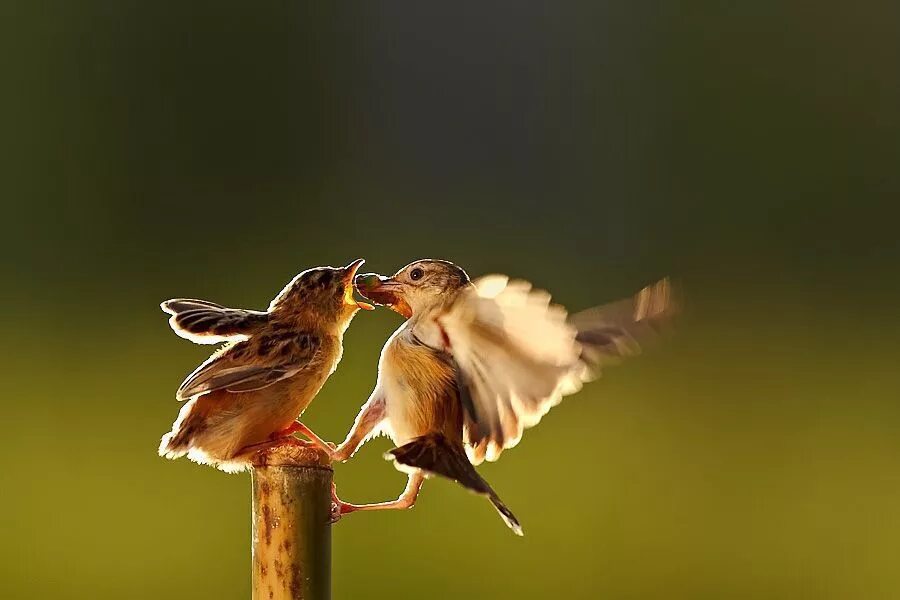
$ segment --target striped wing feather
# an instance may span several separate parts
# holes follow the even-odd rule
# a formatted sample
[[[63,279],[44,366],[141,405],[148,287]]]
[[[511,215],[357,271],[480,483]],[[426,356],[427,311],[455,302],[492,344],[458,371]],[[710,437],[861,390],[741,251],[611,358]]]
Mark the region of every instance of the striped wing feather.
[[[269,321],[269,313],[253,310],[228,308],[207,301],[191,299],[173,299],[161,303],[162,310],[171,315],[169,322],[174,332],[181,337],[200,344],[210,344],[245,339],[262,329]]]
[[[591,309],[570,318],[563,307],[551,304],[549,293],[532,288],[527,282],[509,280],[502,276],[490,276],[477,280],[473,288],[464,292],[440,321],[451,343],[451,351],[458,367],[457,379],[465,414],[463,435],[469,458],[474,464],[498,458],[504,449],[516,446],[526,428],[536,425],[547,412],[565,396],[579,390],[584,382],[599,376],[600,368],[615,359],[638,354],[642,343],[657,334],[659,325],[672,314],[671,290],[667,279],[642,290],[633,298]]]

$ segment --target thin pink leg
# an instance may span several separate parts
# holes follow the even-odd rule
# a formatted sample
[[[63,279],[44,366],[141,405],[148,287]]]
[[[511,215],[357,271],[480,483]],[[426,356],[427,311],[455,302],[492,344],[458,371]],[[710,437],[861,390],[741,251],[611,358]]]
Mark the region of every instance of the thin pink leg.
[[[344,442],[339,445],[331,454],[333,461],[343,462],[349,459],[355,453],[370,434],[385,418],[385,403],[383,398],[373,396],[363,406]]]
[[[344,502],[337,496],[334,484],[332,487],[332,498],[338,518],[343,515],[358,511],[377,510],[392,510],[413,508],[419,492],[424,482],[425,478],[423,474],[418,471],[409,475],[406,487],[403,492],[396,500],[377,503],[359,505]]]
[[[330,456],[331,456],[334,451],[334,445],[325,441],[316,434],[304,424],[298,421],[294,421],[285,431],[291,434],[296,433],[300,433],[309,439],[313,445],[321,449]]]

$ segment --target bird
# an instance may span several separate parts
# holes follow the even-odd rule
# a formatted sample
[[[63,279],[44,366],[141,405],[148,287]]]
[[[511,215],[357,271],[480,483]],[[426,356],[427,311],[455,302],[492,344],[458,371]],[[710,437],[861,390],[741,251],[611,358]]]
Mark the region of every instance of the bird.
[[[313,445],[328,453],[333,449],[298,419],[337,367],[343,352],[343,334],[359,309],[374,310],[372,304],[354,299],[353,279],[364,260],[358,258],[345,267],[319,267],[306,270],[295,276],[270,303],[266,311],[229,308],[205,300],[173,299],[161,303],[162,310],[170,315],[169,324],[178,336],[199,344],[225,344],[185,378],[175,394],[178,401],[185,401],[170,432],[163,435],[158,452],[169,460],[185,456],[198,463],[210,465],[227,472],[238,472],[247,469],[257,455],[280,444]],[[299,431],[311,441],[303,442],[292,435]]]
[[[517,535],[524,534],[520,522],[475,468],[484,460],[496,461],[503,451],[518,444],[525,429],[536,425],[549,409],[599,375],[600,368],[641,352],[641,346],[657,336],[677,307],[668,277],[644,288],[632,297],[570,315],[563,307],[551,303],[550,295],[526,282],[501,275],[488,275],[473,282],[462,268],[445,260],[425,259],[410,263],[389,277],[371,273],[356,276],[357,292],[377,305],[386,306],[406,318],[384,345],[379,359],[377,382],[344,441],[330,453],[333,461],[347,461],[368,439],[384,433],[397,445],[384,456],[408,476],[406,487],[397,500],[363,505],[341,501],[333,487],[333,500],[340,515],[363,510],[402,509],[413,507],[425,478],[437,475],[454,480],[472,492],[487,497],[510,529]]]

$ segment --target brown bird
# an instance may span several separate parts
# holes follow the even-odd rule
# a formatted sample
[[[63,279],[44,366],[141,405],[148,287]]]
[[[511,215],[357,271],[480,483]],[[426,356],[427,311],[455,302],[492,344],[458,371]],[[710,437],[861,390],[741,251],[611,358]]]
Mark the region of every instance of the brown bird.
[[[359,308],[371,310],[372,306],[353,298],[353,278],[364,261],[359,259],[342,268],[323,267],[306,270],[289,282],[270,304],[266,312],[227,308],[204,300],[174,299],[161,303],[161,309],[171,315],[169,323],[177,335],[200,344],[227,343],[186,378],[177,391],[176,398],[185,402],[170,432],[162,437],[159,454],[171,459],[186,455],[195,462],[212,465],[224,471],[235,472],[245,469],[256,453],[281,443],[303,443],[292,435],[299,431],[330,454],[331,448],[298,420],[341,360],[343,335]]]
[[[510,281],[506,276],[489,276],[472,283],[464,270],[448,261],[417,260],[390,277],[368,274],[356,277],[357,291],[377,304],[388,306],[408,319],[387,340],[381,355],[376,386],[344,442],[332,453],[333,460],[346,461],[367,439],[384,432],[397,446],[384,456],[410,476],[405,490],[396,501],[357,506],[333,497],[341,514],[362,510],[411,508],[426,476],[439,475],[456,481],[471,491],[487,496],[514,533],[523,534],[518,520],[474,467],[484,460],[497,461],[503,450],[517,445],[525,428],[536,425],[552,406],[599,374],[599,368],[617,359],[640,353],[640,344],[654,336],[662,322],[674,311],[670,283],[665,279],[641,290],[635,297],[569,316],[564,308],[550,303],[550,295],[523,281]]]

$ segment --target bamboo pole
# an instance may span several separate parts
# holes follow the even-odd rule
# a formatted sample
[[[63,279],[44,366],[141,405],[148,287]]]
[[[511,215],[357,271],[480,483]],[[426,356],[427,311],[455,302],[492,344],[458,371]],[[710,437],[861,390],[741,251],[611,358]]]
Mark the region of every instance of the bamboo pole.
[[[252,600],[331,600],[331,488],[333,473],[327,455],[313,448],[290,446],[279,446],[264,454],[252,468]]]

